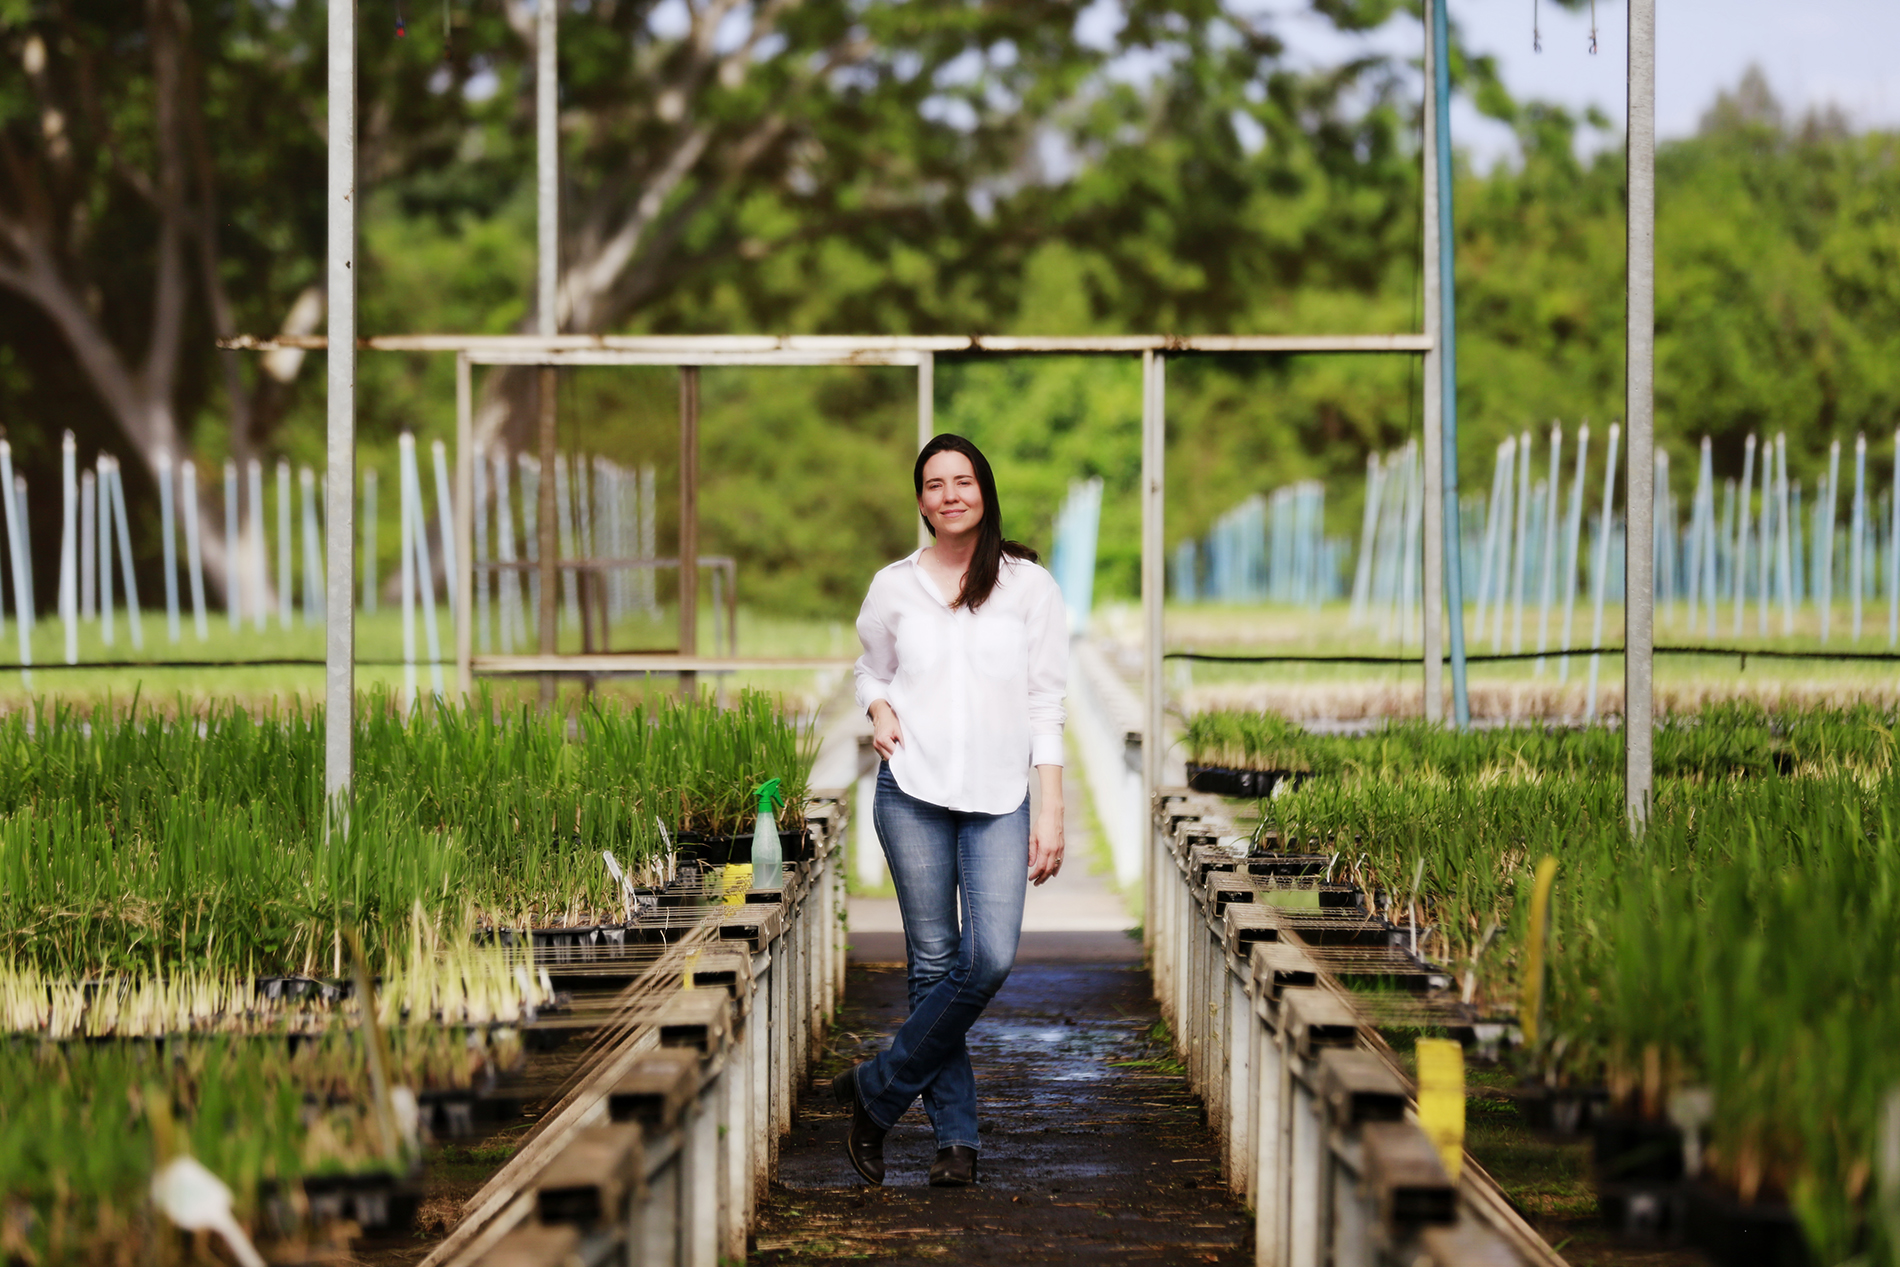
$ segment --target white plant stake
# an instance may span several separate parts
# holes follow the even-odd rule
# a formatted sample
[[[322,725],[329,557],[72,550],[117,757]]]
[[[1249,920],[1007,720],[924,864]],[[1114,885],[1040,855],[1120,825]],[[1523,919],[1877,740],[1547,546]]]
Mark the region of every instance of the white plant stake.
[[[223,470],[226,576],[225,606],[228,627],[234,634],[241,624],[243,577],[245,566],[240,531],[238,471],[234,461],[226,460]]]
[[[515,542],[513,512],[510,495],[509,465],[505,454],[498,452],[492,458],[495,487],[496,546],[498,561],[504,565],[499,571],[498,598],[498,628],[499,644],[503,654],[512,654],[516,647],[516,629],[521,628],[521,644],[525,645],[525,622],[521,602],[520,573],[510,565],[517,561]]]
[[[98,496],[99,576],[102,642],[109,647],[115,645],[115,593],[112,573],[113,559],[113,520],[111,490],[112,458],[102,453],[97,460],[97,492]]]
[[[248,463],[248,520],[251,531],[250,567],[251,571],[252,610],[255,631],[262,632],[266,629],[268,614],[268,588],[266,562],[267,545],[265,539],[263,511],[263,480],[261,460],[254,458]]]
[[[31,666],[32,605],[23,531],[24,508],[18,504],[17,489],[13,473],[10,442],[0,438],[0,497],[3,501],[13,583],[19,658],[22,669],[22,687],[31,690],[31,674],[25,666]]]
[[[1592,648],[1600,647],[1603,633],[1604,608],[1609,570],[1612,507],[1616,483],[1616,460],[1620,437],[1620,425],[1612,423],[1608,435],[1608,450],[1603,498],[1596,538],[1596,554],[1592,582],[1594,615],[1593,623]],[[1601,654],[1593,650],[1590,661],[1588,690],[1585,708],[1585,720],[1594,719],[1598,710],[1597,695]]]
[[[361,604],[364,612],[373,613],[377,610],[377,499],[378,483],[376,471],[371,467],[363,471],[362,584]]]
[[[176,646],[180,639],[180,626],[174,497],[172,463],[169,451],[160,449],[156,460],[160,497],[162,555],[167,618],[168,642]]]
[[[1517,458],[1517,482],[1515,494],[1514,557],[1510,578],[1512,609],[1511,651],[1514,655],[1523,652],[1523,625],[1525,588],[1527,581],[1532,454],[1530,433],[1526,430],[1518,437]]]
[[[62,437],[62,529],[61,534],[58,606],[64,634],[66,664],[78,663],[78,624],[76,535],[78,511],[78,495],[76,465],[76,442],[73,434],[69,429]]]
[[[484,655],[491,651],[490,611],[492,576],[487,567],[490,560],[488,526],[487,459],[478,446],[472,454],[471,466],[472,484],[472,530],[474,597],[473,607],[477,650]]]
[[[1572,643],[1575,602],[1580,583],[1579,574],[1582,518],[1589,429],[1586,423],[1579,425],[1575,469],[1568,507],[1566,536],[1566,560],[1563,571],[1564,609],[1561,631],[1561,647],[1564,654],[1559,664],[1559,683],[1566,682],[1570,665],[1569,651]]]
[[[195,463],[188,459],[180,464],[181,494],[186,546],[189,585],[193,608],[194,630],[200,643],[208,639],[208,632],[200,534],[198,493]]]
[[[1540,567],[1540,593],[1537,649],[1539,658],[1535,661],[1535,674],[1540,677],[1545,669],[1544,654],[1548,648],[1548,622],[1554,594],[1556,569],[1558,505],[1561,483],[1562,430],[1560,424],[1553,422],[1550,432],[1549,474],[1546,483],[1545,512]]]
[[[1836,440],[1830,443],[1827,481],[1821,499],[1822,514],[1817,523],[1817,560],[1820,565],[1816,591],[1820,607],[1820,640],[1823,646],[1828,643],[1833,595],[1833,561],[1840,451],[1840,442]]]
[[[460,582],[457,564],[453,506],[445,443],[440,440],[432,441],[432,456],[436,495],[438,536],[441,543],[446,594],[449,607],[453,610],[457,600],[457,588]]]
[[[416,596],[420,603],[433,694],[439,698],[444,694],[444,685],[435,600],[434,572],[429,548],[426,517],[423,510],[413,434],[404,433],[401,450],[403,463],[402,474],[410,517],[410,532],[415,561]]]
[[[399,438],[399,504],[400,582],[403,656],[403,680],[402,709],[406,715],[414,708],[416,700],[415,572],[410,491],[407,470],[413,451],[413,439],[407,431]]]
[[[1862,608],[1865,573],[1863,562],[1867,525],[1865,488],[1866,466],[1866,438],[1864,433],[1857,433],[1855,449],[1855,479],[1850,528],[1850,578],[1852,637],[1858,643],[1862,633]]]
[[[1773,443],[1764,439],[1761,467],[1761,505],[1757,538],[1758,578],[1757,592],[1758,634],[1765,638],[1768,634],[1768,614],[1771,601],[1770,587],[1770,561],[1775,549],[1773,534],[1776,507],[1774,475],[1777,460]]]
[[[1792,552],[1793,535],[1798,526],[1794,515],[1790,514],[1790,488],[1788,476],[1785,432],[1776,434],[1777,473],[1777,512],[1780,528],[1777,545],[1777,570],[1779,590],[1783,607],[1783,635],[1791,635],[1794,630],[1794,613],[1796,598],[1793,587]]]
[[[1894,475],[1890,511],[1891,518],[1888,542],[1889,648],[1900,647],[1900,429],[1896,429],[1894,437]]]
[[[291,468],[287,460],[279,459],[276,465],[277,507],[277,592],[279,628],[288,632],[293,626],[293,606],[294,584],[293,577]]]
[[[1737,489],[1738,511],[1735,544],[1732,562],[1732,581],[1734,613],[1732,635],[1738,637],[1743,633],[1743,625],[1750,524],[1752,517],[1753,472],[1757,445],[1757,438],[1751,433],[1746,439],[1743,475]]]
[[[302,602],[305,628],[314,628],[323,624],[324,614],[322,542],[318,524],[315,474],[309,466],[303,466],[298,471],[300,499],[303,579]]]
[[[96,481],[92,471],[88,469],[80,472],[79,551],[80,598],[80,617],[83,623],[95,620],[97,615],[97,584],[96,561],[97,549],[96,500]]]
[[[127,606],[127,621],[133,648],[143,650],[142,618],[130,545],[130,532],[119,462],[114,458],[109,466],[110,500]]]
[[[265,1262],[232,1214],[232,1192],[219,1178],[190,1155],[180,1155],[167,1162],[154,1173],[151,1183],[151,1194],[155,1205],[175,1226],[188,1231],[212,1231],[221,1236],[243,1267],[266,1267]]]

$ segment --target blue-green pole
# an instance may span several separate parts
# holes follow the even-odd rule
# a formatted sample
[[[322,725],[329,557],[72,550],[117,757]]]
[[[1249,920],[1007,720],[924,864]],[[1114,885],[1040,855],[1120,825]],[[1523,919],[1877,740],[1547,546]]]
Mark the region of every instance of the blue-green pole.
[[[1453,254],[1452,148],[1449,121],[1449,60],[1447,0],[1430,0],[1436,151],[1439,271],[1441,399],[1444,578],[1454,720],[1459,729],[1469,728],[1470,716],[1466,677],[1457,468],[1455,297]]]

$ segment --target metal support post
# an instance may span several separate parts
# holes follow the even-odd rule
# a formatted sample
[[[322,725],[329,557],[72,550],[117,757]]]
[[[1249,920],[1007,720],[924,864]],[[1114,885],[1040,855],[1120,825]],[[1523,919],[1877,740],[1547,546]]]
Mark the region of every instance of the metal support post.
[[[1451,137],[1449,117],[1449,68],[1446,0],[1427,0],[1431,8],[1430,35],[1434,96],[1432,137],[1435,148],[1439,314],[1441,318],[1430,356],[1436,356],[1440,381],[1442,477],[1442,536],[1445,600],[1447,612],[1454,720],[1460,729],[1469,727],[1470,719],[1466,681],[1457,468],[1456,349]]]
[[[1141,600],[1143,605],[1145,714],[1144,718],[1142,815],[1145,823],[1151,814],[1155,796],[1162,782],[1165,710],[1163,663],[1165,418],[1165,357],[1153,351],[1143,352]],[[1158,880],[1153,867],[1147,881],[1150,899]],[[1145,909],[1155,909],[1152,900]]]
[[[1625,612],[1625,681],[1626,811],[1634,829],[1647,822],[1653,785],[1653,502],[1655,135],[1655,0],[1631,0],[1628,42],[1627,214],[1628,264],[1627,293],[1626,409],[1628,445]]]
[[[472,690],[474,554],[474,450],[472,434],[472,378],[469,357],[463,352],[456,359],[456,439],[454,511],[455,565],[457,576],[453,591],[453,618],[456,664],[456,693],[466,703]]]
[[[536,15],[536,65],[537,333],[546,338],[558,333],[559,257],[558,6],[555,0],[541,0]],[[538,482],[537,535],[540,605],[538,615],[538,651],[551,655],[558,651],[557,597],[558,549],[554,478],[556,466],[557,372],[546,365],[539,371]],[[540,696],[544,706],[554,704],[557,681],[551,673],[540,678]]]
[[[1437,145],[1438,141],[1436,109],[1423,109],[1423,328],[1433,347],[1424,354],[1423,375],[1424,542],[1423,599],[1424,718],[1434,724],[1442,722],[1444,712],[1442,659],[1445,613],[1444,592],[1447,542],[1444,525],[1444,461],[1440,292]],[[1428,91],[1434,91],[1435,41],[1427,35],[1425,55],[1425,74]],[[1462,611],[1453,610],[1452,621],[1462,621]]]
[[[326,579],[325,790],[330,810],[339,809],[351,790],[353,767],[354,649],[354,560],[356,285],[354,272],[356,165],[356,0],[331,0],[328,11],[327,200],[327,278],[328,312],[326,463]],[[235,543],[227,543],[232,578],[240,571]]]
[[[918,410],[917,427],[917,442],[919,453],[935,434],[934,413],[934,352],[919,353],[917,371]],[[920,514],[918,529],[918,548],[928,548],[933,539]]]
[[[680,372],[680,503],[679,509],[678,630],[680,654],[689,657],[697,654],[698,539],[699,534],[698,489],[699,445],[698,441],[699,371],[698,366],[684,366]],[[679,675],[679,688],[682,698],[690,698],[696,693],[696,673],[682,671]]]

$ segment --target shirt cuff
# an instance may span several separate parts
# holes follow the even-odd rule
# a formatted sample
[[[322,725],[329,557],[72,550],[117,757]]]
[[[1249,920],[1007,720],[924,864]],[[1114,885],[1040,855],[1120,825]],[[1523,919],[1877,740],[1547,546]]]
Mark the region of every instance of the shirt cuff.
[[[870,679],[860,682],[857,694],[861,709],[868,713],[871,706],[881,700],[887,701],[889,697],[889,684]]]
[[[1065,757],[1063,735],[1059,734],[1040,734],[1032,736],[1032,766],[1052,765],[1063,766]]]

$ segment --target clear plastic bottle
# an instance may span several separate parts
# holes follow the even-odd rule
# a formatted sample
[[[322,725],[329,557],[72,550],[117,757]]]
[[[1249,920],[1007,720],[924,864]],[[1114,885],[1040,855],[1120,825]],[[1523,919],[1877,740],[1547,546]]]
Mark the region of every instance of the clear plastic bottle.
[[[784,798],[780,790],[781,780],[773,777],[752,790],[759,801],[752,846],[751,889],[777,889],[783,886],[783,855],[774,808],[784,805]]]

